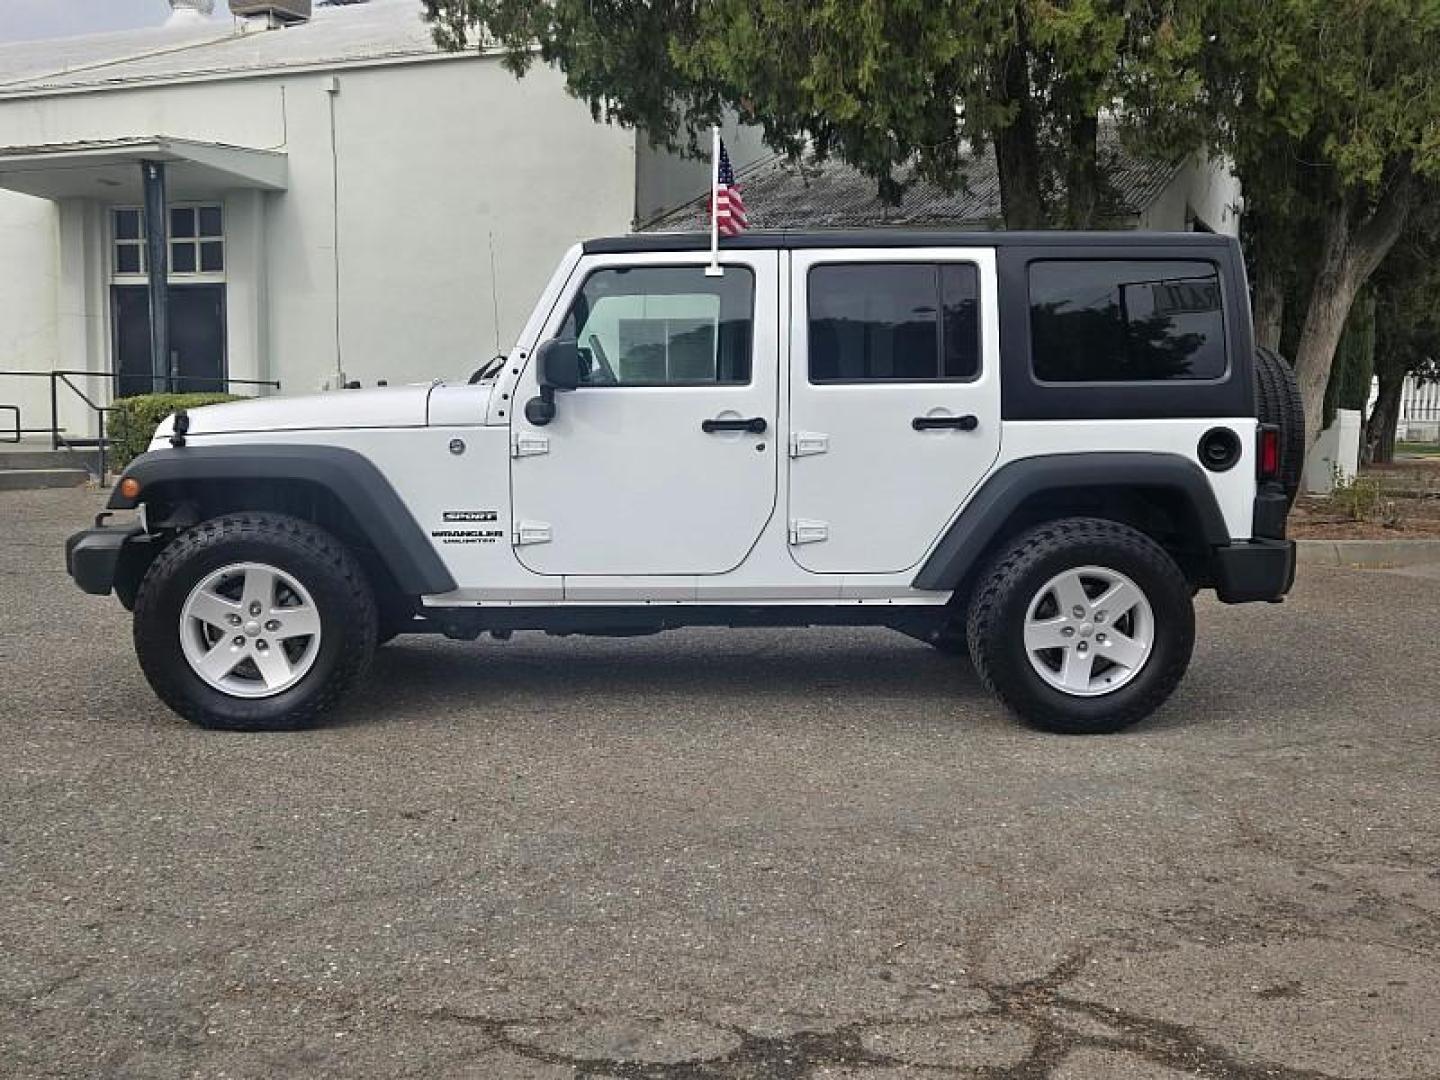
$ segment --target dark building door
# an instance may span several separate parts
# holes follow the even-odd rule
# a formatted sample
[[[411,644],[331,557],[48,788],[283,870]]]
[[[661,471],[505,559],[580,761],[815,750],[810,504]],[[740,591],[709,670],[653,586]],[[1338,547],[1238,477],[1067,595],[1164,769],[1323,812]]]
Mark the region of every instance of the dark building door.
[[[175,388],[178,392],[223,391],[226,371],[225,285],[221,284],[169,285],[168,315],[171,361],[169,369],[179,376]],[[152,391],[148,288],[138,285],[113,286],[115,353],[119,375],[118,397],[146,393]]]

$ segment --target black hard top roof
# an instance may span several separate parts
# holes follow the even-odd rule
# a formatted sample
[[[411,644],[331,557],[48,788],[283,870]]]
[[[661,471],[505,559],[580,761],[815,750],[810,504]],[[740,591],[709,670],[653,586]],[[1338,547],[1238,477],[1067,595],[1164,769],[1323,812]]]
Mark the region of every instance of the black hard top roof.
[[[1099,247],[1140,250],[1157,247],[1182,247],[1211,248],[1233,246],[1237,241],[1226,235],[1202,232],[1158,232],[1127,230],[1099,231],[930,231],[894,229],[869,229],[865,230],[775,231],[759,230],[720,240],[721,250],[750,249],[945,247]],[[710,234],[698,232],[636,234],[587,240],[583,245],[585,254],[603,254],[705,250],[710,246]]]

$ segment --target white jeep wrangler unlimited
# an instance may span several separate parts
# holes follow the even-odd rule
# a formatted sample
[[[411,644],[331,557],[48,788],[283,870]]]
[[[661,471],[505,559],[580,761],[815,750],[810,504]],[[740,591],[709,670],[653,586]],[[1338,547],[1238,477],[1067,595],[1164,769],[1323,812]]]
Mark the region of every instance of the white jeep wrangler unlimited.
[[[118,482],[109,507],[140,510],[136,526],[86,529],[67,543],[68,569],[81,588],[132,607],[138,659],[157,694],[180,715],[209,728],[284,729],[308,725],[360,679],[377,645],[400,633],[629,635],[682,626],[883,625],[971,658],[983,682],[1033,725],[1070,733],[1112,732],[1147,716],[1175,689],[1193,650],[1193,594],[1210,587],[1226,602],[1281,599],[1292,583],[1295,557],[1284,527],[1299,475],[1304,430],[1293,380],[1282,360],[1254,346],[1241,252],[1233,239],[1203,234],[863,233],[751,233],[725,243],[716,274],[702,235],[653,235],[594,240],[569,251],[512,350],[463,385],[408,386],[212,406],[168,419]]]

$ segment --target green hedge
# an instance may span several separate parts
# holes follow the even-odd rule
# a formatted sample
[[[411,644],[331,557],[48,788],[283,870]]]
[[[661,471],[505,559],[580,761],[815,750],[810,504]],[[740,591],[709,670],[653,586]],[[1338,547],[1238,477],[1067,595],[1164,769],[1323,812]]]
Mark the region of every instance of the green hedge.
[[[198,408],[202,406],[236,400],[236,396],[219,393],[160,393],[121,398],[116,401],[108,422],[109,452],[109,468],[118,472],[136,456],[146,450],[159,423],[177,410]]]

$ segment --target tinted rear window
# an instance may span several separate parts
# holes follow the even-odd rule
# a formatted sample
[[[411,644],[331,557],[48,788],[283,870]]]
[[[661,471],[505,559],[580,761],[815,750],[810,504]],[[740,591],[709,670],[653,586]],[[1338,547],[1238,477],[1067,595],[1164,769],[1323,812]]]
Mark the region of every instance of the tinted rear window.
[[[1028,269],[1033,368],[1039,380],[1053,382],[1121,382],[1216,379],[1224,375],[1227,368],[1221,286],[1216,265],[1206,261],[1053,260],[1033,262]]]
[[[938,264],[876,263],[814,266],[809,275],[809,374],[812,382],[967,380],[978,376],[980,361],[977,267],[969,263]]]

